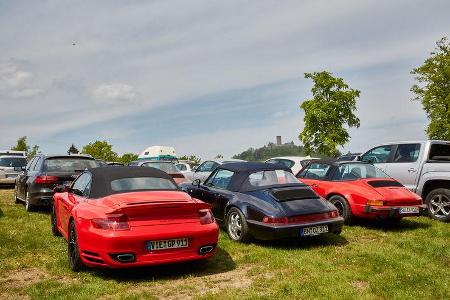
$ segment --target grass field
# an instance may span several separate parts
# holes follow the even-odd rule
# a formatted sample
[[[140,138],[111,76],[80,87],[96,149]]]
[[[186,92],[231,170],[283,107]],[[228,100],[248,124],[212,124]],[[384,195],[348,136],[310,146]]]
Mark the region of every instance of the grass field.
[[[111,270],[95,270],[79,273],[70,272],[66,259],[66,241],[51,235],[48,212],[25,213],[23,206],[14,204],[12,190],[0,190],[0,299],[40,298],[115,299],[151,299],[166,298],[185,299],[195,298],[208,299],[258,298],[265,299],[343,299],[450,299],[450,224],[433,221],[425,217],[405,219],[398,226],[384,227],[376,223],[365,222],[345,227],[341,236],[331,235],[301,240],[242,244],[231,242],[225,233],[221,231],[219,251],[215,257],[206,262],[115,271]]]

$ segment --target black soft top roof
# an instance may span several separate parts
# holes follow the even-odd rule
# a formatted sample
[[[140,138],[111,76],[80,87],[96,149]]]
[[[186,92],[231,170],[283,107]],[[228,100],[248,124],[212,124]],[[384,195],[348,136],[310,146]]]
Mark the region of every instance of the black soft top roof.
[[[170,175],[158,169],[149,167],[125,166],[100,166],[102,167],[93,168],[87,171],[92,175],[92,181],[90,194],[89,198],[99,198],[107,196],[116,193],[111,188],[111,181],[124,178],[144,177],[163,178],[173,182],[175,186],[177,186]]]
[[[235,172],[245,172],[250,174],[251,173],[262,171],[271,170],[285,170],[290,172],[292,170],[282,165],[265,163],[257,162],[236,162],[234,163],[229,163],[221,165],[220,166],[221,169],[226,169]]]
[[[263,171],[282,170],[292,173],[291,169],[282,165],[256,162],[239,162],[235,163],[230,163],[221,165],[216,168],[228,170],[234,172],[229,185],[227,189],[231,191],[240,192],[245,192],[277,187],[298,185],[303,186],[305,185],[299,182],[294,184],[279,184],[272,186],[250,187],[245,184],[250,174]]]

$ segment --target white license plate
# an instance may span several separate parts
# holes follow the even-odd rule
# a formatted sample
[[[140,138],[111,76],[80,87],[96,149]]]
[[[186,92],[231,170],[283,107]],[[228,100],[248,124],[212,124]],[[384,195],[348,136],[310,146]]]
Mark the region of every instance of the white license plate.
[[[419,208],[417,207],[403,207],[399,209],[399,213],[402,214],[412,214],[419,213]]]
[[[328,225],[319,225],[321,226],[306,227],[301,229],[301,236],[312,236],[319,235],[323,233],[327,233],[328,231]]]
[[[183,238],[179,239],[172,239],[166,240],[148,241],[147,244],[147,251],[163,250],[166,249],[184,248],[188,247],[188,239],[186,238]]]

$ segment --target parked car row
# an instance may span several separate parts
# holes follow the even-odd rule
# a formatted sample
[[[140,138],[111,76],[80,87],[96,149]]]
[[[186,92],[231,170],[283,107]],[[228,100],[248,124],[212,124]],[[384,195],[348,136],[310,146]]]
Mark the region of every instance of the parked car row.
[[[62,235],[68,242],[69,265],[75,271],[88,267],[128,267],[204,259],[213,256],[216,252],[220,225],[224,228],[232,241],[241,242],[257,239],[299,238],[329,233],[340,234],[344,224],[349,224],[357,218],[377,219],[386,222],[398,221],[405,217],[421,215],[426,211],[435,219],[448,221],[449,209],[449,182],[450,142],[430,141],[414,143],[396,143],[376,147],[357,157],[355,161],[336,160],[331,161],[308,157],[278,157],[259,163],[230,160],[207,160],[194,169],[190,164],[191,179],[170,161],[141,159],[125,167],[115,164],[107,165],[85,155],[36,156],[31,159],[17,178],[14,195],[16,202],[25,201],[25,208],[30,211],[37,205],[51,206],[51,227],[54,235]],[[395,172],[400,168],[416,175],[414,188],[388,175],[390,170]],[[293,172],[298,166],[302,165],[298,172]],[[422,200],[424,194],[426,199],[425,205]]]

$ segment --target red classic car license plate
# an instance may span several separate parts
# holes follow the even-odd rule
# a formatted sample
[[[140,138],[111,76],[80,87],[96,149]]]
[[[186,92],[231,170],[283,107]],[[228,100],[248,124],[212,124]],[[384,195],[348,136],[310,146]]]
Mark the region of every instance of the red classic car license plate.
[[[328,225],[319,225],[321,226],[306,227],[301,229],[301,236],[312,236],[319,235],[323,233],[327,233],[328,231]]]
[[[178,239],[161,240],[153,241],[148,241],[147,244],[147,251],[151,251],[168,249],[183,248],[188,247],[188,239],[186,238],[182,238]]]
[[[399,209],[399,213],[402,214],[414,214],[419,213],[419,208],[417,207],[402,207]]]

